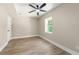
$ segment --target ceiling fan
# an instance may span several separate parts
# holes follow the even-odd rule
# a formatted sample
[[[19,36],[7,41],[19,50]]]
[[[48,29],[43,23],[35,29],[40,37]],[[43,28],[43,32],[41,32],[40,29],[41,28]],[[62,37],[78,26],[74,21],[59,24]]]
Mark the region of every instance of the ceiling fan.
[[[39,11],[44,12],[46,12],[46,10],[42,10],[43,7],[46,6],[46,3],[44,3],[40,6],[36,4],[35,5],[35,6],[31,4],[28,5],[36,10],[33,10],[27,13],[31,13],[37,11],[37,15],[39,15]]]

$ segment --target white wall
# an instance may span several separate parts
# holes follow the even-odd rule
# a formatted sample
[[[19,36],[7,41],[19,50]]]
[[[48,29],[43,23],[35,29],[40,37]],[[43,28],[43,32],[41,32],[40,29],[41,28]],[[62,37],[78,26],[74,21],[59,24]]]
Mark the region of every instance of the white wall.
[[[63,5],[53,10],[47,14],[43,16],[43,17],[39,19],[39,26],[37,27],[41,27],[39,29],[39,34],[49,39],[50,40],[59,44],[62,46],[63,46],[77,52],[79,52],[79,4],[63,4]],[[51,16],[53,17],[55,31],[51,34],[49,34],[45,33],[45,26],[44,19],[48,17]]]
[[[37,19],[24,16],[17,16],[13,19],[12,30],[12,37],[20,37],[24,36],[37,35]]]

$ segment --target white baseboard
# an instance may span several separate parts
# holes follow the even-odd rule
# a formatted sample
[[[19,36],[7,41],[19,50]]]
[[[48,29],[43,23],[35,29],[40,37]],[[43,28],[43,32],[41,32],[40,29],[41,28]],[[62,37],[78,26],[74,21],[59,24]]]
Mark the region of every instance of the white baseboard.
[[[53,44],[62,49],[73,55],[79,55],[79,53],[76,52],[68,48],[64,47],[64,46],[57,43],[48,39],[45,37],[39,35],[40,37],[49,42],[52,44]]]
[[[34,37],[39,35],[29,35],[27,36],[20,36],[10,38],[12,39],[16,39],[23,38]]]
[[[5,44],[0,47],[0,52],[8,45],[8,41],[6,42],[5,43]]]

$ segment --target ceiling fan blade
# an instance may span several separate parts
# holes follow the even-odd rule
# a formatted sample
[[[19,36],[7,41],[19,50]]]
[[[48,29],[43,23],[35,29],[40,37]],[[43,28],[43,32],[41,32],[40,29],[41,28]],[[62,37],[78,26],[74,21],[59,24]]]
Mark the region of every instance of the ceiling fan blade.
[[[47,3],[43,3],[40,7],[41,8],[43,8],[46,4]]]
[[[45,10],[40,10],[40,11],[44,12],[48,12]]]
[[[39,5],[35,5],[37,6],[37,9],[39,9]]]
[[[35,9],[38,9],[36,7],[30,4],[28,5]]]
[[[31,13],[35,11],[37,10],[33,10],[28,13]]]
[[[39,15],[39,12],[37,12],[37,15]]]

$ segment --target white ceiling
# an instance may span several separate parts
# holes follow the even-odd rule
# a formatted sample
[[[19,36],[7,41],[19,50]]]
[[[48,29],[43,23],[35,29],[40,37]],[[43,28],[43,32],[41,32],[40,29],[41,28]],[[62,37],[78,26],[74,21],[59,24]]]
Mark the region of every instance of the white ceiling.
[[[27,13],[33,10],[35,9],[31,7],[30,8],[29,3],[18,3],[14,4],[14,5],[16,9],[17,15],[20,16],[24,16],[35,17],[39,17],[37,15],[37,11],[31,13]],[[48,12],[53,9],[57,6],[61,4],[59,3],[46,3],[46,6],[43,7],[42,10],[46,10]],[[47,12],[40,12],[39,10],[39,16],[41,16],[45,14]],[[40,6],[40,5],[44,3],[34,3]],[[32,4],[34,5],[33,2]]]

